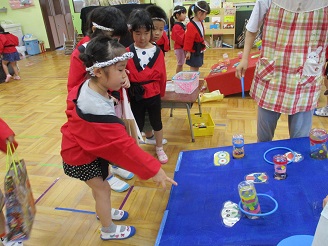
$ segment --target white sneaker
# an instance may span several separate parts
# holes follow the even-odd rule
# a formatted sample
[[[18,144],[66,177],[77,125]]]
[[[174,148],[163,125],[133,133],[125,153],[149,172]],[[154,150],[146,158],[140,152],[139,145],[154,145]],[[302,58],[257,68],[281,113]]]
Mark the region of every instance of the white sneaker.
[[[151,145],[156,145],[156,140],[154,134],[153,137],[149,139],[147,138],[145,139],[145,143]],[[162,140],[162,144],[164,145],[167,144],[167,141],[164,137]]]
[[[118,167],[116,166],[111,166],[111,173],[119,176],[122,178],[129,180],[133,178],[134,176],[134,174],[133,173],[126,170]]]
[[[1,238],[1,243],[2,241],[3,246],[23,246],[23,242],[11,241],[13,242],[9,241],[8,243],[7,239],[3,238]]]
[[[117,192],[123,192],[127,190],[128,188],[129,190],[130,185],[127,183],[119,179],[113,175],[111,176],[106,179],[110,185],[112,190],[113,190]]]

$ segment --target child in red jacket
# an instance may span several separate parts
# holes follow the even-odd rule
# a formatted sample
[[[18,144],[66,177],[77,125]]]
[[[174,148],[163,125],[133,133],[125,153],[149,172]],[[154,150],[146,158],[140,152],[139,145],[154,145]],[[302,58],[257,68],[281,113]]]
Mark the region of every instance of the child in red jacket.
[[[146,10],[141,9],[137,9],[131,12],[129,20],[134,43],[126,49],[134,54],[134,58],[127,61],[127,68],[129,71],[129,77],[131,86],[129,90],[131,108],[137,123],[140,131],[143,131],[145,120],[145,115],[148,111],[150,123],[154,131],[156,142],[156,153],[160,162],[164,164],[168,162],[168,158],[163,149],[163,128],[161,116],[161,97],[165,96],[166,82],[167,78],[164,57],[163,53],[159,47],[151,42],[151,38],[154,25],[150,15]]]
[[[19,72],[18,70],[17,63],[20,59],[19,54],[17,51],[16,47],[17,45],[18,47],[19,43],[18,37],[8,32],[5,32],[4,28],[0,25],[0,54],[2,54],[2,66],[6,76],[5,82],[9,82],[12,77],[9,72],[8,65],[10,62],[12,66],[14,71],[14,79],[16,80],[20,80]]]
[[[4,152],[5,154],[7,151],[7,142],[8,142],[12,143],[15,147],[15,149],[18,145],[14,137],[15,135],[11,128],[7,125],[5,121],[3,121],[0,117],[0,151]],[[5,228],[5,219],[3,211],[1,211],[0,214],[0,239],[1,243],[5,246],[23,246],[23,242],[8,242],[6,238],[5,237],[6,233]]]
[[[186,51],[186,64],[190,66],[190,71],[199,71],[199,69],[203,64],[205,47],[205,40],[204,38],[205,32],[203,24],[203,21],[210,12],[210,8],[209,4],[205,1],[199,1],[189,7],[188,12],[188,17],[191,21],[187,24],[187,28],[185,36],[184,45],[183,49]],[[194,14],[194,17],[191,16]]]
[[[174,42],[174,50],[177,60],[177,64],[176,73],[177,73],[183,70],[183,64],[185,63],[185,59],[186,57],[185,52],[183,49],[184,42],[185,38],[185,32],[186,28],[183,22],[186,18],[186,8],[183,6],[179,6],[179,5],[174,8],[173,13],[170,20],[172,28],[171,35],[171,37]]]

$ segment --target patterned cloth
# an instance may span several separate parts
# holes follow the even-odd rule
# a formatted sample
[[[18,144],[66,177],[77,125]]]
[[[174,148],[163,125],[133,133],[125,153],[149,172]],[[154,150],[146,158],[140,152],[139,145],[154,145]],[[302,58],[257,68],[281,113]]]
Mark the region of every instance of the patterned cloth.
[[[325,53],[328,37],[328,7],[321,8],[313,11],[305,12],[291,12],[278,6],[273,1],[265,18],[263,32],[263,37],[261,55],[256,68],[250,94],[257,102],[260,107],[268,110],[291,115],[297,113],[311,110],[315,108],[319,99],[325,60]]]

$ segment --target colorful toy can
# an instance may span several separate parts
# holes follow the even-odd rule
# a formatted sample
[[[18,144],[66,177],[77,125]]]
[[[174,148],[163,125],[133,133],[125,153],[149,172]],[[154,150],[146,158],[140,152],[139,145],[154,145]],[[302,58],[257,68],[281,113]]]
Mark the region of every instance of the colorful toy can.
[[[328,135],[326,131],[323,129],[315,128],[311,130],[309,135],[310,141],[310,154],[312,158],[317,159],[326,159],[328,158],[327,143],[328,139]]]
[[[242,59],[243,53],[241,50],[239,53],[238,51],[238,58],[241,59]]]
[[[249,213],[254,214],[254,216],[250,215],[246,216],[251,219],[255,219],[260,218],[255,214],[260,214],[261,212],[260,205],[258,201],[258,198],[256,190],[253,182],[249,181],[243,181],[238,184],[238,188],[239,194],[243,207],[244,210]]]
[[[239,159],[244,157],[245,154],[244,149],[244,139],[243,135],[239,134],[235,134],[237,135],[233,135],[232,139],[233,151],[233,158]]]
[[[274,169],[274,178],[277,180],[283,180],[287,178],[287,167],[288,161],[286,156],[284,155],[276,155],[273,157]]]

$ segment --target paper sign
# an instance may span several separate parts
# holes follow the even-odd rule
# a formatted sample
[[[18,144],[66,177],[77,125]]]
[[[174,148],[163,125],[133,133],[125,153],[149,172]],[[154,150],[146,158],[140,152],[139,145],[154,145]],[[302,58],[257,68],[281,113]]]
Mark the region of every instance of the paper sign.
[[[234,23],[235,19],[235,16],[224,16],[224,22],[227,23],[225,22]]]
[[[223,3],[223,8],[233,8],[233,3],[231,2],[223,2],[222,5]]]
[[[235,8],[225,8],[224,11],[224,15],[233,15],[234,17],[236,10]]]
[[[221,19],[220,17],[212,17],[212,23],[217,24],[215,23],[220,23]]]

